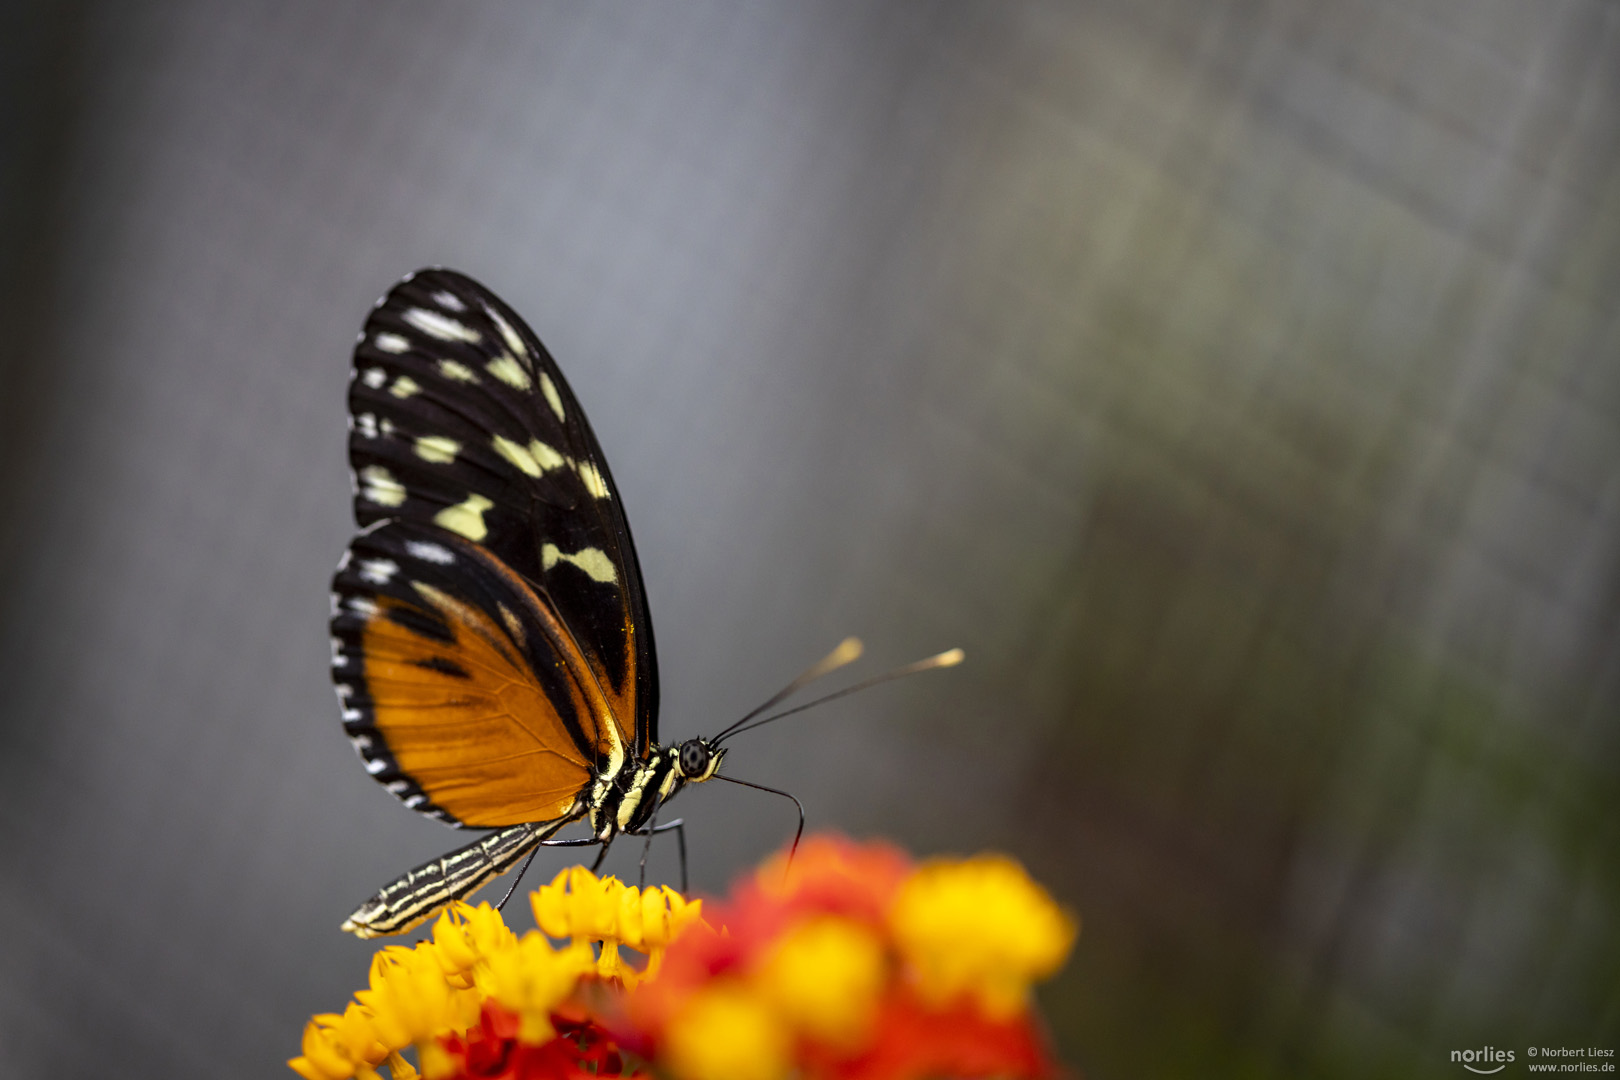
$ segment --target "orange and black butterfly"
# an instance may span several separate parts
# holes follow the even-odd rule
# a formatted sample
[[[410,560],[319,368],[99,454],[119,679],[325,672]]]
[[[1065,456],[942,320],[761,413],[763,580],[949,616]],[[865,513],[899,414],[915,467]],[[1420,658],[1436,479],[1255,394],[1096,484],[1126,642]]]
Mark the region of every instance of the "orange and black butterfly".
[[[459,273],[431,268],[402,280],[373,310],[354,350],[349,455],[356,482],[355,513],[360,528],[334,579],[333,672],[346,730],[370,773],[408,806],[453,826],[499,830],[386,886],[343,926],[362,936],[402,932],[507,869],[568,823],[586,818],[596,843],[643,829],[683,784],[711,779],[725,752],[702,738],[665,751],[657,746],[658,681],[652,630],[631,535],[600,445],[555,362],[524,322],[490,291]]]
[[[357,533],[333,582],[333,674],[346,731],[371,775],[410,807],[452,826],[497,830],[386,885],[342,925],[362,938],[403,932],[514,866],[543,845],[608,845],[622,832],[646,836],[681,823],[657,824],[658,810],[686,785],[717,777],[726,737],[778,717],[746,722],[807,682],[859,655],[854,639],[721,734],[664,748],[657,741],[658,680],[652,629],[631,534],[601,447],[555,362],[525,323],[489,290],[457,272],[429,268],[403,279],[374,308],[356,345],[349,403]],[[590,836],[567,841],[551,838],[575,820],[588,823]],[[867,683],[961,658],[956,650]]]

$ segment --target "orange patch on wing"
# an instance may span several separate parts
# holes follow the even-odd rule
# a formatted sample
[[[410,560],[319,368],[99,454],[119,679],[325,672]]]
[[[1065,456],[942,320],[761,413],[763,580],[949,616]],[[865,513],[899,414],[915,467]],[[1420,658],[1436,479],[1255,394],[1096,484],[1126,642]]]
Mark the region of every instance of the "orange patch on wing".
[[[580,711],[582,729],[593,738],[600,756],[605,760],[611,755],[615,738],[627,757],[633,756],[634,730],[627,731],[618,717],[636,717],[634,693],[635,681],[634,627],[626,611],[626,676],[622,688],[613,688],[599,659],[584,652],[552,610],[538,599],[525,580],[483,548],[472,545],[487,567],[505,580],[509,588],[531,602],[532,611],[546,628],[552,644],[588,697],[590,706]]]
[[[504,629],[482,612],[435,590],[424,591],[433,608],[450,625],[456,641],[447,644],[427,639],[387,618],[389,610],[413,606],[385,597],[364,632],[365,673],[376,724],[400,768],[437,804],[468,826],[491,827],[566,817],[593,774],[548,696],[534,680]],[[576,715],[590,716],[578,686],[569,686]]]

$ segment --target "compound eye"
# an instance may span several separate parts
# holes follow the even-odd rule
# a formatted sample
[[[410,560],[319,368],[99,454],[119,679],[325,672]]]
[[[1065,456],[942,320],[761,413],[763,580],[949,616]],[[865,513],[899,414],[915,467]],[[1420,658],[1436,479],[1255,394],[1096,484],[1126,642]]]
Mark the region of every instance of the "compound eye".
[[[701,776],[709,766],[710,754],[708,748],[699,740],[690,740],[681,745],[679,762],[682,774],[687,777]]]

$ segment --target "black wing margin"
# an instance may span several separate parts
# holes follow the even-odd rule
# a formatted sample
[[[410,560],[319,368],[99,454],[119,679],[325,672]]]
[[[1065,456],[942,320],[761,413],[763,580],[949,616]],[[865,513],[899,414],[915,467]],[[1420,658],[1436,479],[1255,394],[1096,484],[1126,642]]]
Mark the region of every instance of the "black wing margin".
[[[590,425],[552,357],[522,319],[488,289],[454,270],[426,269],[406,277],[376,304],[356,345],[350,395],[350,459],[356,483],[355,516],[362,528],[387,518],[440,528],[482,546],[544,595],[589,663],[635,757],[656,742],[658,685],[652,629],[634,545],[608,466]]]

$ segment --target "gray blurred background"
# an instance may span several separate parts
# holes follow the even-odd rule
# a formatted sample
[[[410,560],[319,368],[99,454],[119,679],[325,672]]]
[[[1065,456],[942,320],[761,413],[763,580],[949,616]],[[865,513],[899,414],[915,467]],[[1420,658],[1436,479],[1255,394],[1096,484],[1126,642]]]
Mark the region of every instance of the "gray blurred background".
[[[561,362],[605,446],[636,534],[661,647],[665,739],[715,731],[850,632],[868,641],[867,671],[961,644],[970,662],[739,739],[728,771],[796,792],[816,826],[891,837],[920,852],[1007,849],[1084,918],[1075,958],[1042,999],[1064,1058],[1091,1078],[1462,1076],[1453,1049],[1565,1045],[1620,1043],[1620,7],[1608,0],[607,4],[10,3],[4,14],[0,403],[0,1057],[13,1076],[285,1077],[304,1021],[362,986],[370,947],[337,933],[339,919],[386,879],[464,839],[406,811],[366,777],[341,734],[327,674],[327,582],[351,532],[343,420],[349,348],[371,302],[409,269],[440,262],[479,277],[524,314]],[[713,892],[792,833],[785,802],[717,784],[683,796],[696,887]]]

